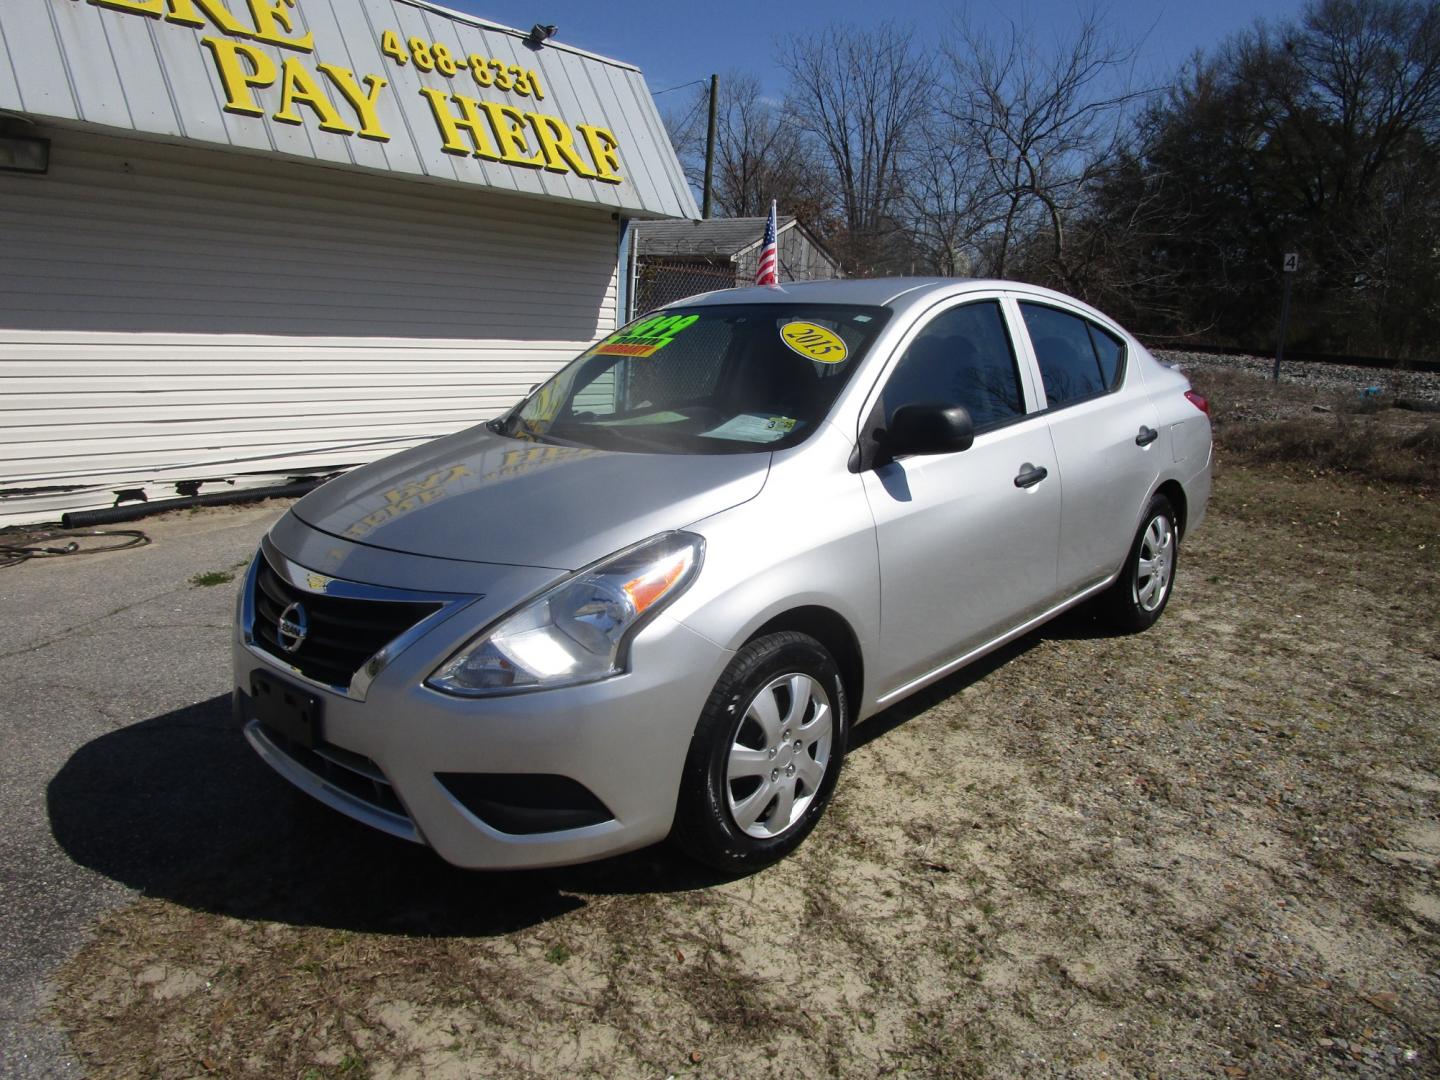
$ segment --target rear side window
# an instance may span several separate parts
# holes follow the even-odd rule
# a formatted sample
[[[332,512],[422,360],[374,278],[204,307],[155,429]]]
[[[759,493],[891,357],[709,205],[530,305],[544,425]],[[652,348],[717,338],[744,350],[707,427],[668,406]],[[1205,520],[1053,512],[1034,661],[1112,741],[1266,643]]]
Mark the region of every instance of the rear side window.
[[[1107,390],[1114,390],[1118,385],[1123,368],[1124,346],[1119,339],[1092,323],[1086,323],[1094,347],[1100,364],[1103,381]]]
[[[966,407],[977,430],[1023,415],[1024,409],[1013,349],[997,301],[965,304],[937,315],[908,347],[886,385],[882,395],[887,426],[897,408],[905,404],[937,401]]]
[[[1054,408],[1102,394],[1117,387],[1123,370],[1124,347],[1122,342],[1106,331],[1079,317],[1041,305],[1021,302],[1020,306],[1037,358],[1049,408]]]

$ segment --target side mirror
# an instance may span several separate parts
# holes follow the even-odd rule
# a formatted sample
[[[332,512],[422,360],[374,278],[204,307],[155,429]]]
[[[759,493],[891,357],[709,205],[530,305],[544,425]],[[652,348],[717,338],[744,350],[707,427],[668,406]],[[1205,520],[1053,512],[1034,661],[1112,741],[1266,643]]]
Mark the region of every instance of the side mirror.
[[[966,407],[938,402],[923,402],[904,405],[896,410],[882,442],[885,457],[891,459],[908,454],[936,454],[963,451],[973,445],[974,435],[972,419]]]

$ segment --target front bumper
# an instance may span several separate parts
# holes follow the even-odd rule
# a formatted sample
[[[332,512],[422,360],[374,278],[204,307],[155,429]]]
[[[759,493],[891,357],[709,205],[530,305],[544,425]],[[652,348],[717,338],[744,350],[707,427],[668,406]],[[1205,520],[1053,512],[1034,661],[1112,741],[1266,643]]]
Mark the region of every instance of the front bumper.
[[[572,864],[642,847],[665,838],[672,825],[683,765],[701,708],[732,654],[662,614],[644,627],[631,646],[629,673],[588,685],[484,698],[458,698],[424,687],[425,676],[482,627],[462,611],[411,642],[369,684],[363,699],[299,682],[283,665],[248,643],[238,626],[233,645],[236,714],[252,746],[268,764],[297,787],[342,813],[390,834],[429,845],[446,861],[466,868],[519,868]],[[543,832],[507,833],[476,815],[439,776],[515,774],[568,778],[593,795],[610,815],[592,824]],[[313,749],[299,746],[260,724],[249,695],[252,671],[298,686],[321,701],[321,739]]]

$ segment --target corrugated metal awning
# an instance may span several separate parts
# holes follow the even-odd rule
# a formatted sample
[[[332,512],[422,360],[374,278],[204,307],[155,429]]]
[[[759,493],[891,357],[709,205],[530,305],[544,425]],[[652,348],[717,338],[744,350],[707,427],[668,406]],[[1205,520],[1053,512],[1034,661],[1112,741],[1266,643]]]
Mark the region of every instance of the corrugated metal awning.
[[[228,0],[5,0],[0,6],[0,109],[39,119],[75,122],[172,140],[182,140],[605,207],[636,216],[699,217],[692,195],[639,69],[552,41],[533,48],[522,32],[415,0],[298,0],[253,5]]]

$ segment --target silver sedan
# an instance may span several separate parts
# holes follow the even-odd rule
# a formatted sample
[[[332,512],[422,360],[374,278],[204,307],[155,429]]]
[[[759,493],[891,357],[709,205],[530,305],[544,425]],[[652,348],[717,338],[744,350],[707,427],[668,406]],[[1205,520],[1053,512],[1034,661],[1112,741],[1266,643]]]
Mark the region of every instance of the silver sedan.
[[[678,302],[605,337],[498,419],[356,470],[305,497],[267,534],[243,585],[234,650],[236,712],[252,747],[282,776],[335,809],[467,867],[545,866],[583,861],[673,838],[697,859],[743,872],[783,857],[810,833],[834,793],[852,726],[1073,606],[1089,600],[1118,628],[1145,630],[1170,601],[1180,542],[1202,520],[1210,487],[1211,437],[1206,401],[1105,315],[1055,292],[999,281],[861,280],[724,291]]]

